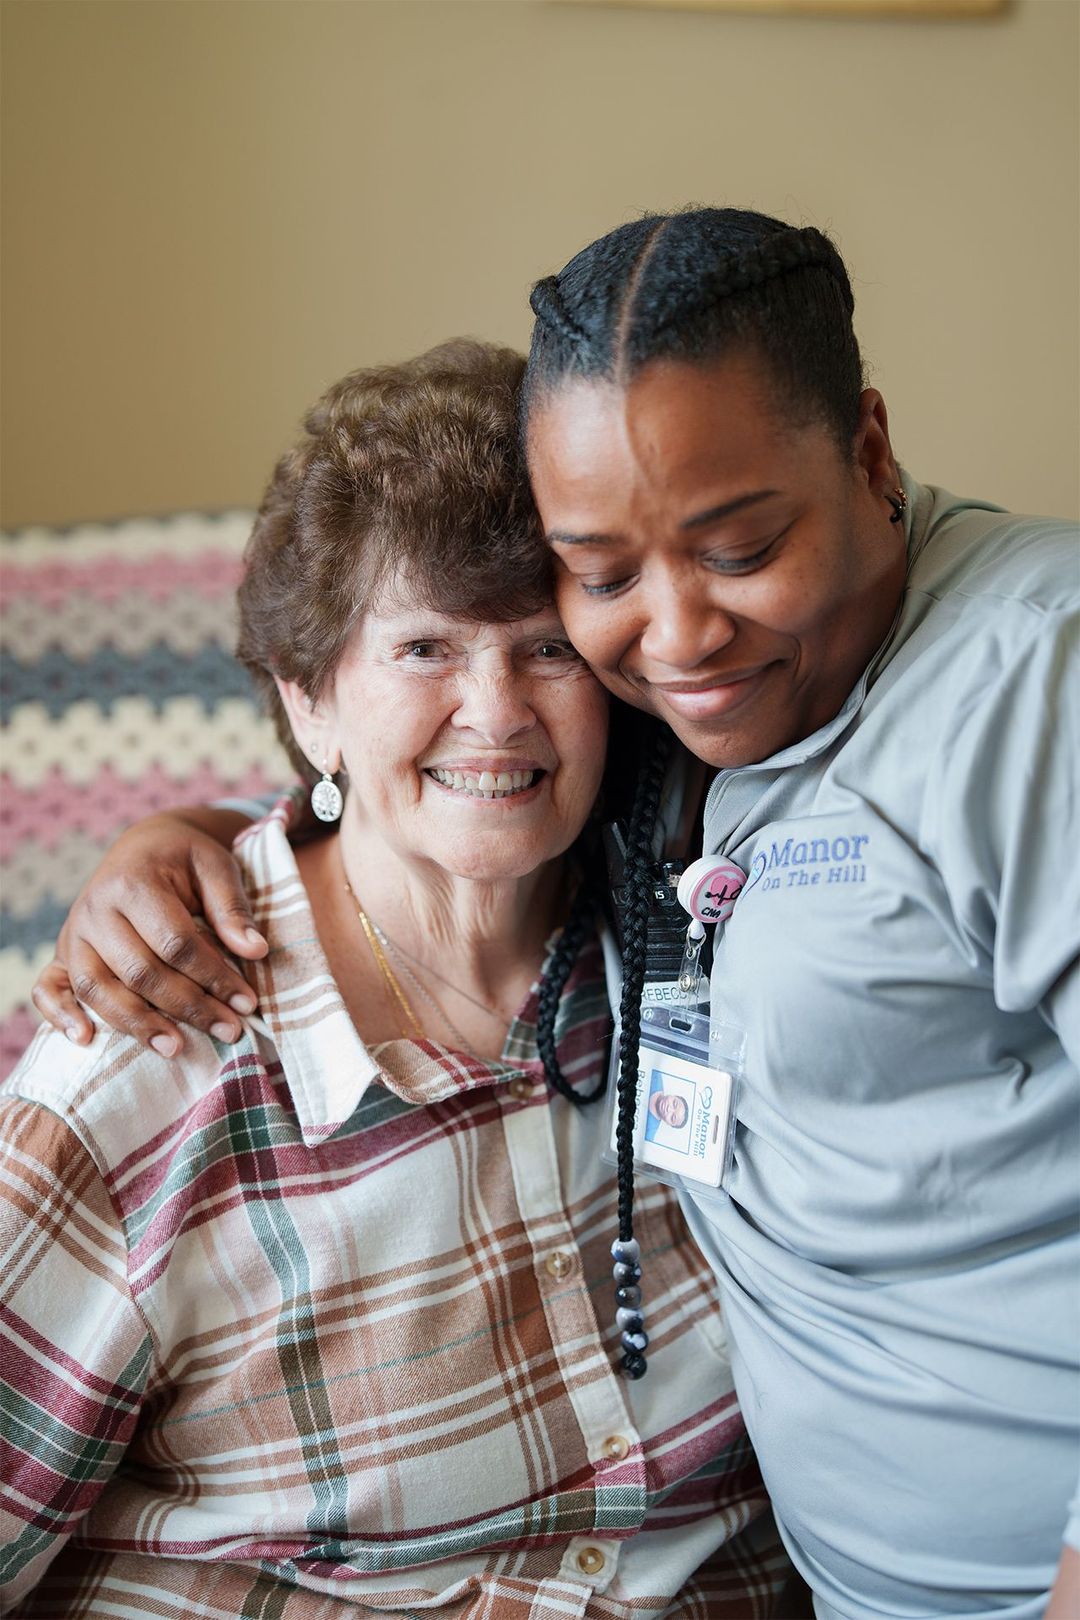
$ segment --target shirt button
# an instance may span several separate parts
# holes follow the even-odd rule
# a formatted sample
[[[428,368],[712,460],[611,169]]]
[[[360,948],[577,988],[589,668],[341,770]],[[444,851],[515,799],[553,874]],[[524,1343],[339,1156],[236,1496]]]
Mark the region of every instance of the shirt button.
[[[556,1250],[550,1254],[544,1262],[546,1270],[551,1277],[558,1279],[564,1278],[573,1270],[574,1262],[572,1256],[564,1251]]]
[[[623,1435],[615,1434],[606,1438],[602,1444],[601,1450],[604,1457],[611,1460],[622,1460],[628,1455],[630,1448],[628,1440]]]
[[[529,1100],[534,1094],[534,1083],[526,1078],[516,1078],[510,1085],[509,1089],[512,1096],[518,1100]]]
[[[577,1555],[577,1565],[583,1573],[590,1576],[598,1574],[605,1567],[605,1558],[600,1549],[592,1546],[585,1546]]]

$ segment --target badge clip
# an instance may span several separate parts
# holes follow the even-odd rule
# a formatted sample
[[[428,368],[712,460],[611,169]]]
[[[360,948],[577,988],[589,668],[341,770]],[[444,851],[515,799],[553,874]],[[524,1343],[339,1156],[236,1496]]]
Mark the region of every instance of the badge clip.
[[[687,931],[682,961],[677,981],[680,1001],[684,1009],[695,1007],[701,997],[701,955],[706,936],[704,924],[695,917],[691,922]]]

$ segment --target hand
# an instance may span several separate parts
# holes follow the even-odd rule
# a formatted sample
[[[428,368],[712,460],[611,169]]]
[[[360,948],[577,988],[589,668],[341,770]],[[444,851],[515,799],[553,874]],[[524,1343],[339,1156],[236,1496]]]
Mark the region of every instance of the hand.
[[[229,811],[160,814],[141,821],[120,836],[75,902],[58,939],[56,958],[41,974],[32,991],[34,1005],[46,1020],[79,1045],[91,1041],[95,1028],[79,1002],[91,1007],[105,1022],[169,1057],[181,1051],[183,1037],[173,1020],[191,1025],[223,1041],[236,1041],[241,1031],[241,1016],[255,1010],[255,996],[242,976],[224,959],[213,934],[236,956],[254,960],[266,954],[267,943],[255,928],[236,862],[222,843],[246,823]]]

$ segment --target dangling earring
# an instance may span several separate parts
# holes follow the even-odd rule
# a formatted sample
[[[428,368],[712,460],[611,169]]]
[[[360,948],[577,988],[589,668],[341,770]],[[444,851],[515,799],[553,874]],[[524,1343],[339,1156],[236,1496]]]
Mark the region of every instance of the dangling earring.
[[[328,769],[328,755],[324,755],[321,780],[313,786],[311,793],[311,805],[316,818],[328,823],[336,821],[341,815],[343,804],[343,796]]]
[[[907,507],[908,499],[905,490],[898,485],[892,493],[886,493],[883,497],[892,508],[892,515],[889,522],[895,524],[900,522]]]

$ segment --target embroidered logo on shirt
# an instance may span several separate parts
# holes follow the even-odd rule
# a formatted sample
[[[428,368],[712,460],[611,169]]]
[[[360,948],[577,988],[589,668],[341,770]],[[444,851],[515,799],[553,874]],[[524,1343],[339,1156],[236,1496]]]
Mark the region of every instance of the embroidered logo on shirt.
[[[764,892],[780,890],[864,883],[868,869],[863,855],[870,841],[870,835],[854,833],[798,840],[793,834],[784,840],[774,839],[758,850],[751,865],[746,885],[746,893],[758,887]]]

